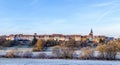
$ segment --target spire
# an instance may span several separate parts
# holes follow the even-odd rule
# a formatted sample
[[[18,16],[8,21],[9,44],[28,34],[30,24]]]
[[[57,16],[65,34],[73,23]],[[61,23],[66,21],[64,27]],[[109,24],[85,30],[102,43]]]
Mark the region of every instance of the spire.
[[[93,36],[93,31],[91,27],[91,30],[89,34],[91,36]]]
[[[90,33],[93,34],[93,32],[92,27]]]

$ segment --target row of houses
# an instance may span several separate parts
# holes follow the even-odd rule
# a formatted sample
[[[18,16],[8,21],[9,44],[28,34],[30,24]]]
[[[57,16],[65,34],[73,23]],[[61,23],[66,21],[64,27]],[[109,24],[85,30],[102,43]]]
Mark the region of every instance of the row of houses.
[[[65,35],[59,34],[45,35],[34,35],[36,34],[32,35],[27,35],[19,34],[15,34],[17,35],[13,35],[5,36],[6,40],[15,40],[19,39],[26,40],[33,40],[34,37],[43,39],[44,40],[63,40],[61,41],[65,40],[68,41],[70,37],[71,38],[72,38],[76,40],[76,41],[80,41],[81,39],[81,35]]]
[[[89,38],[90,41],[99,42],[100,39],[105,39],[108,37],[104,36],[93,36],[93,33],[92,28],[90,32],[88,35],[81,36],[83,35],[68,35],[58,34],[44,35],[37,35],[37,33],[34,33],[34,35],[30,35],[18,34],[14,34],[16,35],[12,34],[8,36],[2,36],[5,37],[6,40],[28,40],[32,41],[34,37],[43,39],[44,40],[58,40],[59,42],[59,40],[63,41],[67,41],[71,38],[76,40],[74,41],[85,41],[87,39],[88,40]],[[112,39],[113,39],[113,38],[112,37]]]

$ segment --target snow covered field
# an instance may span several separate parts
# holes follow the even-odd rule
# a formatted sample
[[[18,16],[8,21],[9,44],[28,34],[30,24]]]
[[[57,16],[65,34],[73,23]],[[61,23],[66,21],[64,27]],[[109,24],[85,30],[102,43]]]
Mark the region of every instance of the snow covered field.
[[[104,61],[90,60],[69,60],[55,59],[14,59],[0,58],[0,65],[120,65],[120,61]]]

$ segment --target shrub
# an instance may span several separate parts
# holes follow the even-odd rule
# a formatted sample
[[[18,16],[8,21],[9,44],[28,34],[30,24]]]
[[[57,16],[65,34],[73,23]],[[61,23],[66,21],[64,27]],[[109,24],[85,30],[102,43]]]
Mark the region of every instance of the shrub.
[[[53,48],[53,52],[52,50],[53,54],[54,54],[59,58],[73,58],[73,54],[74,50],[72,48],[66,47],[56,46]]]
[[[15,56],[13,51],[12,50],[8,52],[7,53],[6,57],[9,58],[14,58]]]
[[[31,58],[33,54],[31,51],[27,51],[23,53],[23,57],[26,58]]]
[[[82,57],[81,55],[80,58],[81,59],[93,59],[94,55],[92,54],[94,54],[94,50],[88,47],[84,47],[86,48],[82,48],[81,50],[83,53]]]
[[[39,53],[37,57],[39,58],[43,58],[42,59],[47,57],[48,56],[44,53]]]

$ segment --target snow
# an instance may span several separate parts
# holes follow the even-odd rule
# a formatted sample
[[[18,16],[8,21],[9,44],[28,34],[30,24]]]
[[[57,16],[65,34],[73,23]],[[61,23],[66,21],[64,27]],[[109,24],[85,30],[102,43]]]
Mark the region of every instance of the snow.
[[[120,59],[120,52],[118,52],[116,56],[117,59]]]
[[[79,57],[85,54],[83,53],[85,52],[80,51],[82,50],[78,50],[74,52],[73,55],[74,57]],[[93,56],[95,57],[99,57],[100,56],[100,52],[98,51],[94,51]],[[120,52],[118,52],[116,56],[116,59],[120,59]],[[75,55],[76,56],[74,56],[74,55]]]
[[[0,50],[0,56],[6,56],[7,52],[3,51],[5,50]]]
[[[0,65],[120,65],[120,61],[106,61],[92,60],[72,60],[58,59],[23,59],[19,58],[15,59],[11,58],[13,59],[4,58],[0,58]]]
[[[44,53],[48,56],[52,57],[56,57],[56,55],[51,52],[31,52],[33,53],[33,57],[35,57],[39,55],[40,53]]]
[[[74,58],[75,56],[74,55],[76,55],[76,57],[80,57],[80,56],[84,55],[84,52],[80,50],[77,50],[73,53]],[[99,51],[94,51],[93,55],[95,56],[93,57],[97,57],[101,54],[100,53]]]

